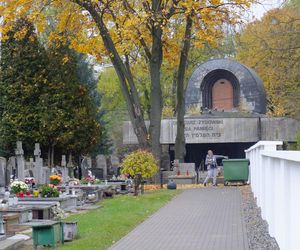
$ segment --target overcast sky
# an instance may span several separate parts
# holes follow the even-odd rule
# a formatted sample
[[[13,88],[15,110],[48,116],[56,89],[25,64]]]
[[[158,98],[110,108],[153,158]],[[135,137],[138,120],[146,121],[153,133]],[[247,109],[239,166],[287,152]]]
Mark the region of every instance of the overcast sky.
[[[258,19],[260,19],[266,11],[271,10],[269,9],[275,8],[281,6],[284,1],[285,0],[264,0],[259,2],[261,2],[261,4],[256,4],[252,6],[251,11],[252,12],[251,15]]]

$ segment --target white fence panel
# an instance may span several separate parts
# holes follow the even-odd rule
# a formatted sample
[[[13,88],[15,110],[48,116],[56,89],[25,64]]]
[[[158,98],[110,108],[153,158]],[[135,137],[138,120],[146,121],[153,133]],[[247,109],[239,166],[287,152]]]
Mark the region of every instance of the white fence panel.
[[[257,199],[257,204],[261,209],[263,218],[268,222],[270,235],[276,239],[281,250],[298,250],[300,245],[300,238],[299,234],[300,222],[300,151],[277,151],[277,146],[282,144],[282,142],[265,141],[261,141],[245,151],[246,156],[250,161],[250,176],[249,180],[251,184],[252,191]]]

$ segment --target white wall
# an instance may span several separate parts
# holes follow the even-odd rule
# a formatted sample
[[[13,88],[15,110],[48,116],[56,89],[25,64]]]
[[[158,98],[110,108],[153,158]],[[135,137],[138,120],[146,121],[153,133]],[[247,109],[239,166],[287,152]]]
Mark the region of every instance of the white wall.
[[[261,141],[245,151],[247,157],[250,161],[250,180],[252,191],[257,199],[257,203],[262,212],[262,218],[268,222],[270,235],[275,238],[281,250],[296,250],[300,249],[300,174],[300,151],[279,151],[276,149],[278,145],[282,145],[282,142],[276,141]]]

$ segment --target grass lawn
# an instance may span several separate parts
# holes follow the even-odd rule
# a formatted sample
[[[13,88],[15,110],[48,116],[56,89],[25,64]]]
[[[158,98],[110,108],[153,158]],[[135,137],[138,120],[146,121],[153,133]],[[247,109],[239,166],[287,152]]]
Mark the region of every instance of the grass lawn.
[[[88,250],[94,250],[106,249],[133,229],[138,224],[146,219],[180,192],[179,190],[168,190],[164,189],[162,190],[148,191],[143,195],[137,197],[131,196],[119,196],[112,199],[107,199],[101,202],[102,208],[82,214],[72,215],[66,219],[69,221],[78,221],[78,226],[79,238],[71,242],[68,242],[58,248],[61,249]]]

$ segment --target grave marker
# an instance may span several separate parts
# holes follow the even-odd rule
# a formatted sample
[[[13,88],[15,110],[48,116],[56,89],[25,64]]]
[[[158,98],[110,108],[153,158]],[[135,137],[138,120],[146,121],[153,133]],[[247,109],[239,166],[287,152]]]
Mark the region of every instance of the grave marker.
[[[6,173],[5,174],[6,170],[6,159],[2,157],[0,157],[0,187],[5,187],[6,185],[6,179],[5,181],[6,177],[5,179]]]
[[[17,161],[17,178],[22,181],[24,181],[25,177],[24,170],[25,170],[25,166],[24,151],[22,147],[22,143],[21,141],[17,141],[17,148],[15,149],[15,153]]]
[[[96,158],[96,168],[98,169],[102,169],[103,177],[103,179],[106,179],[107,177],[107,168],[106,157],[103,155],[97,155]]]

